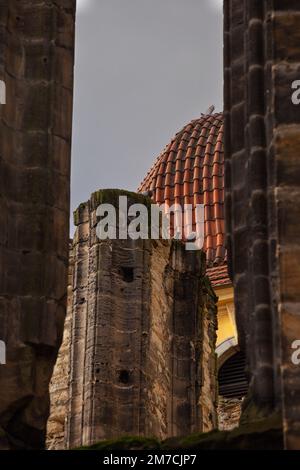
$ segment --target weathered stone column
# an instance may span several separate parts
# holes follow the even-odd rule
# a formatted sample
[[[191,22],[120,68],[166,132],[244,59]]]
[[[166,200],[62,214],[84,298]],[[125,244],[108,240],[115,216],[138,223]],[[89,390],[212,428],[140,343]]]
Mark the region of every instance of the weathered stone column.
[[[74,274],[70,380],[66,447],[88,445],[104,439],[127,435],[156,436],[160,438],[203,430],[209,430],[216,426],[216,368],[215,351],[216,329],[216,298],[205,275],[205,256],[200,252],[187,252],[183,243],[168,240],[132,239],[99,240],[96,234],[97,221],[96,211],[100,203],[108,203],[117,208],[119,195],[128,196],[128,206],[137,203],[144,204],[150,209],[150,200],[141,195],[114,190],[104,190],[93,194],[88,203],[82,204],[74,215],[77,228],[74,240]]]
[[[226,170],[226,212],[230,271],[234,282],[237,323],[241,348],[246,350],[250,376],[250,396],[251,406],[258,407],[253,417],[266,416],[280,404],[278,377],[275,364],[278,353],[278,338],[272,335],[278,331],[278,320],[277,309],[274,303],[271,281],[272,267],[270,262],[272,255],[271,230],[272,216],[268,206],[268,197],[272,198],[272,190],[268,194],[267,138],[264,120],[265,110],[265,43],[264,29],[265,14],[263,2],[228,0],[225,4],[225,25],[224,29],[225,55],[225,148]]]
[[[273,211],[277,242],[276,250],[274,245],[272,264],[279,276],[273,276],[273,284],[277,294],[279,315],[278,321],[280,329],[281,353],[276,365],[281,369],[285,445],[286,449],[295,449],[300,450],[300,365],[292,360],[293,351],[292,346],[294,342],[300,340],[300,105],[291,98],[295,91],[294,82],[300,80],[300,3],[292,0],[283,2],[270,2],[266,20],[269,25],[266,29],[266,37],[269,53],[267,89],[271,90],[267,106],[268,115],[267,122],[270,141],[269,140],[268,158],[270,162],[270,185],[274,186],[274,202]]]
[[[225,52],[225,145],[226,171],[226,212],[230,268],[234,284],[237,321],[241,346],[246,349],[251,381],[249,401],[251,410],[249,416],[244,409],[244,418],[258,419],[273,412],[283,413],[286,448],[300,449],[300,367],[292,362],[292,343],[300,338],[300,318],[299,313],[300,297],[299,284],[300,280],[299,217],[300,210],[299,153],[300,111],[298,106],[292,102],[293,82],[300,79],[299,28],[300,20],[300,5],[295,1],[276,2],[272,0],[262,2],[251,0],[225,0],[225,22],[224,30]]]
[[[0,6],[0,78],[6,82],[6,105],[0,106],[0,169],[1,187],[0,210],[1,219],[0,240],[1,273],[0,280],[0,339],[7,343],[7,364],[0,367],[0,448],[40,448],[44,446],[46,425],[49,409],[49,397],[48,386],[62,337],[66,302],[69,228],[69,185],[72,113],[75,0],[46,1],[42,0],[25,1],[3,0]]]

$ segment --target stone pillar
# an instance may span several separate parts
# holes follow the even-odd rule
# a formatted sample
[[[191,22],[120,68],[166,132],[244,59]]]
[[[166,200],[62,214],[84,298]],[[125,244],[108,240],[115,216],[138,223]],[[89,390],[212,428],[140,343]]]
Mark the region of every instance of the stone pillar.
[[[46,423],[49,411],[49,383],[62,337],[65,312],[67,280],[69,226],[69,184],[73,87],[73,63],[75,8],[75,0],[47,1],[32,1],[2,0],[0,8],[0,28],[1,36],[0,59],[0,77],[6,84],[6,105],[0,105],[0,156],[1,193],[0,208],[1,220],[0,243],[1,272],[0,283],[0,339],[6,342],[7,364],[0,367],[0,448],[44,448]]]
[[[96,234],[97,221],[96,210],[100,203],[109,203],[118,208],[118,195],[126,195],[130,204],[141,203],[150,208],[150,200],[141,195],[119,191],[106,190],[94,193],[88,203],[81,205],[74,215],[77,228],[74,240],[74,283],[71,346],[70,389],[67,432],[67,447],[89,445],[100,440],[126,435],[156,436],[160,438],[197,431],[212,429],[216,424],[216,388],[215,384],[216,368],[215,352],[216,328],[216,298],[205,275],[205,256],[200,252],[187,252],[183,243],[166,240],[99,240]]]
[[[264,122],[265,104],[265,83],[264,68],[265,62],[264,9],[263,2],[229,0],[225,2],[225,99],[226,211],[230,270],[235,289],[235,304],[240,346],[247,352],[247,360],[250,372],[250,394],[252,402],[259,410],[257,414],[267,415],[275,408],[279,398],[276,393],[278,378],[275,365],[276,357],[274,349],[278,348],[277,339],[271,335],[277,330],[277,308],[274,309],[271,288],[271,251],[273,247],[270,239],[271,233],[271,219],[268,207],[268,188],[267,165],[267,136]]]
[[[273,242],[272,265],[278,275],[273,277],[273,284],[277,292],[278,303],[281,347],[281,354],[279,362],[282,378],[282,388],[285,446],[288,450],[300,449],[300,365],[292,361],[293,343],[300,340],[300,153],[300,105],[292,101],[292,95],[295,90],[292,86],[294,81],[300,81],[300,49],[299,45],[300,33],[300,3],[290,0],[283,2],[269,2],[269,10],[267,14],[268,26],[266,35],[269,46],[269,61],[267,65],[269,70],[267,86],[271,91],[267,105],[268,114],[267,119],[269,137],[270,185],[274,187],[273,211],[274,217],[275,233],[277,245]]]
[[[286,447],[291,449],[300,448],[300,404],[299,397],[300,379],[300,367],[292,363],[292,343],[300,338],[299,293],[300,266],[299,249],[299,225],[298,217],[300,204],[299,173],[299,142],[300,120],[299,107],[292,103],[292,82],[300,79],[299,30],[300,6],[293,0],[284,2],[244,0],[225,0],[224,48],[225,70],[225,148],[226,170],[226,212],[230,269],[234,284],[237,321],[241,346],[246,349],[251,381],[249,398],[256,410],[251,412],[253,419],[268,415],[274,411],[283,412]]]

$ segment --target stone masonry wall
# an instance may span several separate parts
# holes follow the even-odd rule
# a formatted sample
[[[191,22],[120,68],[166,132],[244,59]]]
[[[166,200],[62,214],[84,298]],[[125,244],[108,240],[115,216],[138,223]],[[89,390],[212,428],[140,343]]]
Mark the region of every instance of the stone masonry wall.
[[[95,193],[89,202],[81,205],[75,214],[77,228],[73,242],[74,265],[73,278],[73,308],[71,324],[66,323],[66,329],[71,329],[69,395],[65,433],[65,444],[67,448],[90,444],[103,439],[131,434],[164,437],[211,429],[216,426],[216,389],[215,385],[216,369],[215,353],[216,327],[216,298],[205,275],[205,260],[201,252],[187,252],[182,243],[160,240],[110,240],[100,241],[96,235],[97,218],[95,211],[101,202],[115,203],[119,194],[127,194],[131,203],[140,202],[150,205],[150,201],[140,195],[109,190]],[[60,401],[60,379],[65,366],[59,359],[52,383],[52,412],[49,424],[49,441],[51,448],[62,448],[62,420],[55,425],[55,420],[60,419],[65,402]],[[60,358],[65,354],[64,345]]]
[[[69,391],[70,365],[70,355],[71,329],[73,306],[73,276],[74,266],[73,243],[71,240],[69,248],[68,292],[67,309],[67,313],[64,326],[63,342],[60,348],[50,384],[50,414],[47,425],[47,450],[61,450],[65,448],[65,438],[66,420],[68,407]]]
[[[218,429],[221,431],[229,431],[234,429],[239,426],[240,416],[241,418],[242,399],[234,398],[226,398],[219,395],[218,404]]]
[[[230,269],[234,284],[237,321],[241,346],[246,349],[251,379],[250,388],[250,397],[257,410],[255,417],[268,414],[275,410],[283,411],[286,449],[300,449],[300,402],[296,391],[300,388],[299,367],[291,362],[292,342],[300,338],[299,293],[300,270],[299,229],[300,190],[299,185],[300,118],[299,107],[292,103],[292,82],[300,78],[299,34],[300,5],[296,0],[279,1],[225,0],[224,48],[225,70],[225,141],[226,175],[226,212]]]
[[[0,182],[1,188],[0,211],[1,222],[0,239],[0,256],[2,269],[0,279],[0,339],[6,343],[7,363],[0,368],[0,448],[44,448],[46,425],[49,410],[49,394],[48,387],[62,337],[66,302],[69,228],[69,186],[73,83],[75,0],[48,1],[34,0],[30,1],[2,0],[0,6],[0,79],[6,83],[6,105],[0,105]]]
[[[268,41],[273,44],[271,57],[268,65],[271,71],[269,86],[273,91],[268,104],[268,127],[270,135],[270,143],[268,157],[273,167],[273,184],[275,188],[275,197],[274,208],[276,225],[277,251],[273,257],[273,264],[277,259],[278,278],[273,281],[278,291],[279,319],[281,344],[280,367],[282,382],[283,410],[285,445],[286,449],[300,449],[300,367],[291,361],[291,344],[300,337],[300,229],[300,107],[292,102],[291,95],[294,91],[291,84],[296,80],[300,80],[300,6],[299,2],[289,0],[284,2],[273,2],[272,7],[272,26],[268,31]]]
[[[216,342],[216,330],[217,326],[216,322],[217,314],[216,297],[208,278],[204,276],[202,286],[203,302],[201,308],[202,309],[203,321],[201,327],[201,342],[200,346],[202,367],[201,368],[201,378],[200,383],[201,391],[199,399],[201,414],[198,419],[201,424],[201,428],[202,432],[208,432],[217,427],[217,413],[211,410],[216,410],[218,399],[217,366],[217,355],[211,352],[215,352]],[[199,426],[193,428],[193,432],[198,431]],[[197,356],[195,360],[197,361]]]
[[[146,435],[155,435],[162,439],[172,436],[185,435],[193,432],[211,430],[216,426],[216,392],[215,375],[216,365],[214,352],[216,337],[216,299],[214,293],[207,289],[209,282],[205,277],[205,260],[202,256],[197,263],[197,254],[185,251],[185,245],[159,241],[152,246],[150,277],[150,303],[149,342],[147,346],[147,367],[145,374],[147,378],[146,415]]]

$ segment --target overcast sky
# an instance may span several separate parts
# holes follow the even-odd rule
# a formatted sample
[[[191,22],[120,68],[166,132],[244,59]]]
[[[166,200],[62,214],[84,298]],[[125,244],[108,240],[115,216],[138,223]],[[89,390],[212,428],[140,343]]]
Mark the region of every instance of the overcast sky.
[[[213,103],[220,112],[223,106],[222,35],[222,0],[77,0],[76,56],[75,69],[75,92],[72,161],[72,210],[89,198],[91,192],[101,188],[118,188],[135,190],[154,160],[176,132],[192,119],[196,118]]]

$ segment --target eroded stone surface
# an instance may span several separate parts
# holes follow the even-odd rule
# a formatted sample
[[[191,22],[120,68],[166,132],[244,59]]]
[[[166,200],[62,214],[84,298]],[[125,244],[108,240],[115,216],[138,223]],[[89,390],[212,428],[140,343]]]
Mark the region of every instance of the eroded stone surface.
[[[241,414],[242,403],[242,399],[234,398],[226,398],[219,395],[218,406],[218,429],[221,431],[230,431],[235,428],[239,426],[239,422]]]
[[[235,288],[235,300],[237,323],[241,347],[246,350],[250,382],[250,392],[246,414],[255,420],[261,415],[267,416],[274,412],[283,413],[283,424],[286,449],[300,449],[300,395],[296,391],[300,389],[299,365],[290,360],[292,343],[300,337],[299,303],[300,261],[299,238],[300,190],[299,186],[300,118],[299,109],[292,96],[297,87],[300,69],[299,38],[300,10],[299,2],[292,0],[281,2],[257,2],[250,0],[224,0],[225,100],[226,221],[230,271]],[[253,412],[248,414],[252,404]]]
[[[216,365],[215,354],[216,328],[216,298],[205,275],[205,259],[201,252],[187,252],[182,243],[160,240],[113,240],[99,241],[96,235],[96,208],[100,202],[112,202],[121,192],[104,191],[94,194],[89,202],[81,205],[75,215],[77,227],[73,243],[74,260],[70,354],[68,358],[65,345],[61,351],[65,359],[57,363],[58,382],[52,381],[52,411],[49,430],[54,448],[59,448],[62,442],[61,425],[51,428],[56,416],[60,414],[60,401],[55,389],[63,375],[63,364],[70,356],[69,401],[65,400],[63,405],[67,407],[66,446],[71,447],[90,444],[104,439],[126,435],[155,436],[159,438],[209,430],[216,426]],[[144,196],[129,193],[130,203],[139,202],[150,203]],[[65,337],[66,345],[69,341],[68,332]]]
[[[0,339],[6,342],[7,364],[0,367],[0,426],[4,432],[0,437],[0,448],[44,448],[46,423],[49,411],[49,394],[48,387],[62,337],[65,311],[67,279],[69,223],[69,174],[71,139],[75,0],[22,2],[13,0],[3,0],[0,7],[0,78],[6,82],[6,105],[0,105],[0,167],[1,189],[0,212],[1,221],[0,244],[1,273],[0,280]]]
[[[61,450],[65,448],[65,431],[69,390],[70,364],[70,351],[72,311],[73,303],[73,265],[74,261],[73,252],[73,244],[71,240],[70,246],[69,257],[68,286],[68,292],[67,313],[65,321],[63,340],[54,369],[50,384],[50,416],[47,425],[47,446],[48,450]]]

